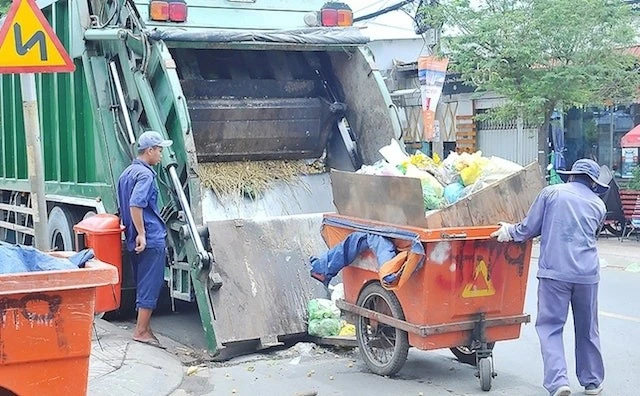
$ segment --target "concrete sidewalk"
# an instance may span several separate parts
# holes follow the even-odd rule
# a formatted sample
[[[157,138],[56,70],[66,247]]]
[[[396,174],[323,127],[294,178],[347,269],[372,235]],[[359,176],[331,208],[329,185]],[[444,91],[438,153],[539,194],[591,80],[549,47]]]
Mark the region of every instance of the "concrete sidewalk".
[[[601,266],[604,268],[608,267],[617,268],[628,271],[635,272],[640,272],[640,243],[634,236],[630,239],[625,239],[622,243],[618,238],[612,237],[608,238],[602,236],[598,241],[598,249],[601,261]]]
[[[640,272],[640,242],[633,238],[622,241],[615,237],[600,237],[597,242],[597,246],[601,264],[601,268],[611,268],[635,272]],[[532,253],[532,258],[538,259],[540,246],[539,242],[534,242]],[[532,267],[533,271],[537,270],[537,267]]]
[[[118,396],[151,395],[155,396],[171,394],[182,383],[184,372],[183,366],[176,356],[165,350],[140,343],[131,339],[132,330],[126,330],[100,319],[96,319],[90,361],[88,395]],[[165,344],[172,342],[161,337],[161,342]]]

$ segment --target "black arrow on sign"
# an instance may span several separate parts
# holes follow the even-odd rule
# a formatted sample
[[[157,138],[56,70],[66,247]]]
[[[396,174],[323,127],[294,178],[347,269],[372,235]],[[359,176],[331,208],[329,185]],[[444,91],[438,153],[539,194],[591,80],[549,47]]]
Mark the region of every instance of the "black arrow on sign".
[[[16,52],[21,56],[25,55],[29,50],[37,44],[39,44],[40,54],[40,61],[47,61],[46,38],[42,31],[38,31],[31,36],[24,45],[23,43],[20,24],[16,23],[14,25],[14,32],[16,40]]]

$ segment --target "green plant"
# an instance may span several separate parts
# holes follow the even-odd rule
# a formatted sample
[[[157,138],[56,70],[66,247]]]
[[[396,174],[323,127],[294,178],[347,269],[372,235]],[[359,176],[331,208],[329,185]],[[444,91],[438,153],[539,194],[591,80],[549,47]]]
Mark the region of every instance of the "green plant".
[[[632,178],[628,185],[629,189],[636,190],[640,191],[640,166],[636,166],[638,167],[635,167],[632,173]]]
[[[7,13],[9,8],[10,8],[11,2],[11,0],[0,0],[0,16],[1,16]]]

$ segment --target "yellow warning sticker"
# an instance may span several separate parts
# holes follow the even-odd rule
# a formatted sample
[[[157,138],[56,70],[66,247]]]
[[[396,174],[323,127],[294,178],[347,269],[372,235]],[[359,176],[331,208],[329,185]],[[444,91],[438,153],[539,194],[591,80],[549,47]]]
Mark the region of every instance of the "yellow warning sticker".
[[[0,73],[66,72],[74,71],[75,67],[69,56],[34,0],[15,0],[0,30]]]
[[[464,298],[485,297],[490,296],[495,294],[495,289],[492,282],[488,276],[488,268],[484,260],[480,260],[475,269],[474,277],[473,281],[466,285],[461,296]]]

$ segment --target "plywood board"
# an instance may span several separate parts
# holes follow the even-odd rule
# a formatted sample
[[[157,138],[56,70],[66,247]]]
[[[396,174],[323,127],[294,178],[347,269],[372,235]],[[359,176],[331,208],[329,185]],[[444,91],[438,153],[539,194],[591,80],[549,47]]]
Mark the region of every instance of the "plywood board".
[[[334,170],[330,173],[333,192],[334,202],[339,214],[384,222],[392,224],[400,224],[421,227],[426,226],[424,205],[420,180],[416,178],[359,174]]]

